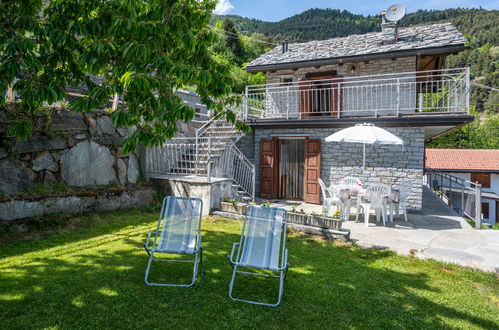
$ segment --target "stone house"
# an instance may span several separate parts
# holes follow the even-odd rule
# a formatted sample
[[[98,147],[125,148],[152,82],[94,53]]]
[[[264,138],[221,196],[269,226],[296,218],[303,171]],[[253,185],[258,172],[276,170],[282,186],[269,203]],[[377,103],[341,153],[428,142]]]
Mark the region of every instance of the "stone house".
[[[385,128],[404,140],[405,146],[368,146],[366,161],[367,175],[362,178],[369,183],[380,182],[392,185],[405,178],[413,180],[414,188],[409,200],[413,209],[421,209],[425,141],[461,125],[471,122],[474,118],[469,113],[469,69],[444,69],[445,57],[465,49],[465,38],[451,23],[414,26],[395,29],[388,23],[381,26],[384,31],[302,43],[285,43],[249,63],[246,70],[251,73],[264,72],[268,81],[265,85],[247,86],[244,116],[254,131],[238,140],[237,146],[255,166],[256,178],[256,195],[262,198],[300,200],[311,203],[320,203],[321,199],[317,178],[322,178],[328,186],[343,176],[362,176],[362,145],[333,143],[326,143],[325,138],[343,128],[366,122]]]

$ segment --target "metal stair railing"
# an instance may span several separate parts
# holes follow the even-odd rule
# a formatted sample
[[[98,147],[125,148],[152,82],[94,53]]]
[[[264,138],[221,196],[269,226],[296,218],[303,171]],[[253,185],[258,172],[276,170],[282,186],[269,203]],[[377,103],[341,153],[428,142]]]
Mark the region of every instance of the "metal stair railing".
[[[237,147],[234,143],[229,143],[223,150],[220,155],[213,164],[213,170],[210,172],[217,176],[230,178],[238,185],[241,190],[251,198],[254,203],[255,197],[255,192],[256,178],[255,167]]]
[[[209,178],[214,175],[230,178],[246,194],[254,201],[255,195],[255,167],[235,145],[242,133],[238,132],[233,125],[220,118],[212,118],[199,128],[193,137],[175,137],[160,147],[148,148],[146,154],[146,173],[148,177],[156,177],[164,175],[194,175]],[[245,113],[238,112],[238,118]]]
[[[446,173],[433,170],[425,170],[424,183],[431,191],[447,205],[462,216],[467,217],[473,220],[477,229],[481,228],[482,211],[481,206],[482,199],[481,194],[481,185]]]

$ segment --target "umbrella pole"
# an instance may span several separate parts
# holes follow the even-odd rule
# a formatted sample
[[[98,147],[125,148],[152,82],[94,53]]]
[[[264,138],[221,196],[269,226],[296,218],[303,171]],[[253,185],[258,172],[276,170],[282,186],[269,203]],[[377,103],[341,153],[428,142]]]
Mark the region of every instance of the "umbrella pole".
[[[364,142],[363,147],[363,174],[365,174],[365,163],[366,149],[366,145]]]

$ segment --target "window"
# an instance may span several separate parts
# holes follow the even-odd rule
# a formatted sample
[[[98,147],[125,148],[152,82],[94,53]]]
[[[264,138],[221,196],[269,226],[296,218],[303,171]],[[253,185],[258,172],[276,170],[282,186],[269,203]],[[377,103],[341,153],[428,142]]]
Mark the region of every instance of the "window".
[[[490,173],[472,173],[471,176],[471,181],[475,183],[477,182],[482,185],[482,188],[490,188],[490,185],[491,177]]]
[[[483,218],[485,219],[489,219],[489,203],[482,203],[481,205]]]

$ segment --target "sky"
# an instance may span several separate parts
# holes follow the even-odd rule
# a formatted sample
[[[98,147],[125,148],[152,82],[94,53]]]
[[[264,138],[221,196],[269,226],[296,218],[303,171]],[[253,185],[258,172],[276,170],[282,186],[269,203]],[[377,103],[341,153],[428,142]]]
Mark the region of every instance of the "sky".
[[[266,21],[278,21],[302,12],[311,8],[322,8],[345,9],[355,14],[374,15],[387,8],[396,1],[343,0],[235,0],[219,0],[215,13],[218,14],[235,14],[245,17],[254,18]],[[485,9],[499,9],[499,0],[407,0],[397,2],[402,4],[406,7],[408,12],[413,12],[422,9],[443,9],[460,7],[463,8],[476,8],[481,7]]]

